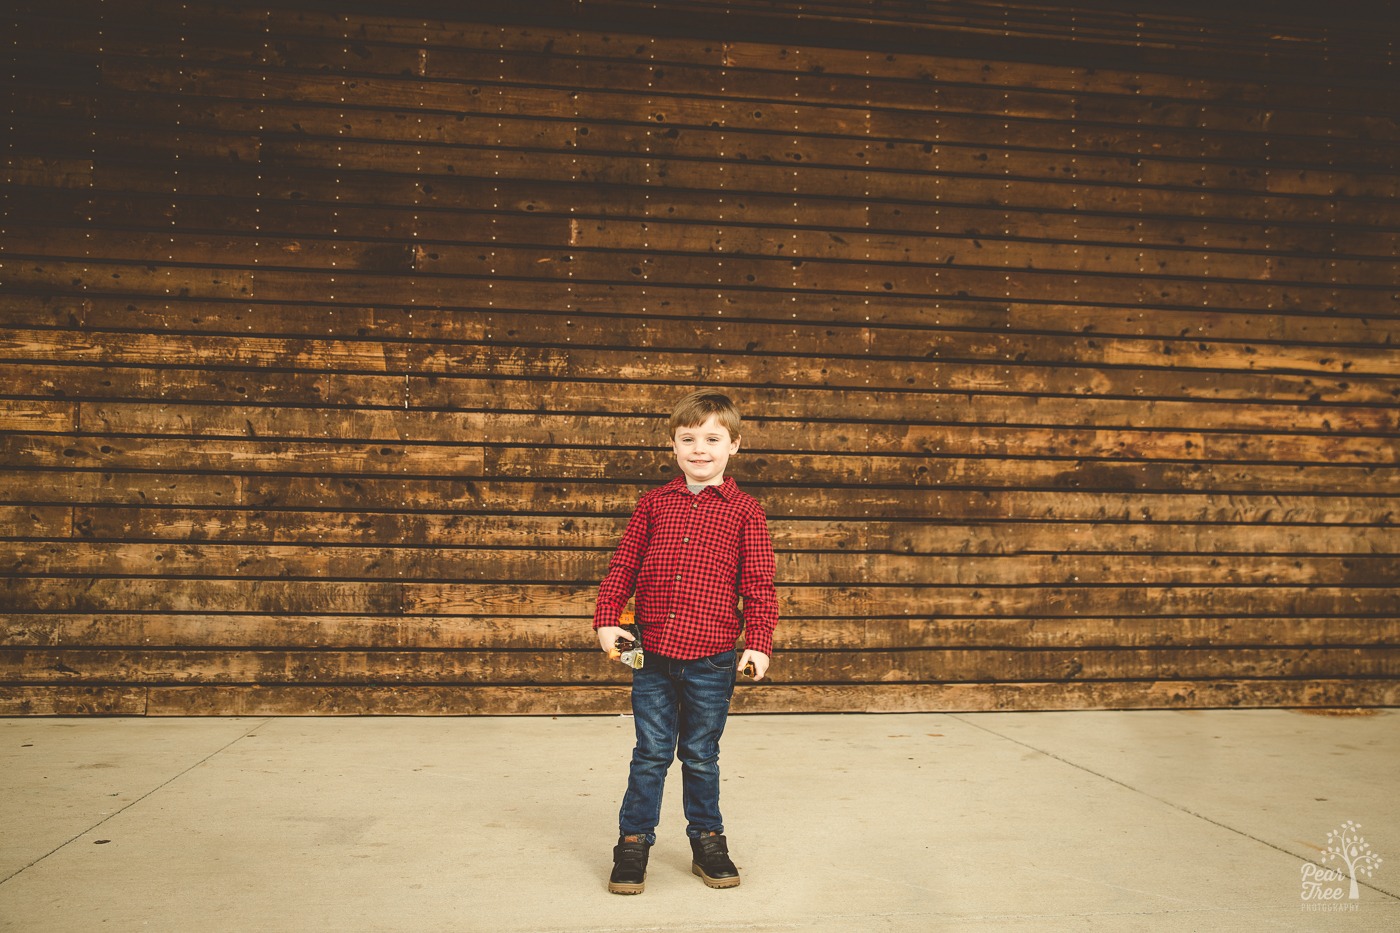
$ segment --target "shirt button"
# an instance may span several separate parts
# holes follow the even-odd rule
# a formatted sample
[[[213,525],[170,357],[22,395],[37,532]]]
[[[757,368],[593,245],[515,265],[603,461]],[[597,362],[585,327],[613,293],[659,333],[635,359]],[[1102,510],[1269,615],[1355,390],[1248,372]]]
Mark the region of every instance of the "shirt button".
[[[689,543],[690,539],[689,537],[683,537],[683,543]]]
[[[675,613],[673,612],[668,614],[668,618],[670,619],[674,619],[675,617]]]
[[[683,578],[682,577],[679,573],[675,577],[676,580],[679,581]]]

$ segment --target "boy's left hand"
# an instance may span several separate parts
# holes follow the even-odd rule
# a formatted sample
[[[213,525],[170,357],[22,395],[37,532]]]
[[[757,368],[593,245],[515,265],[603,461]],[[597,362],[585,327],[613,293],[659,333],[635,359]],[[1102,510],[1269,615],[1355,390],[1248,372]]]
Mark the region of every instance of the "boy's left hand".
[[[753,680],[758,681],[763,679],[769,667],[770,659],[767,655],[752,649],[746,649],[739,662],[738,667],[741,672],[751,662],[754,668]]]

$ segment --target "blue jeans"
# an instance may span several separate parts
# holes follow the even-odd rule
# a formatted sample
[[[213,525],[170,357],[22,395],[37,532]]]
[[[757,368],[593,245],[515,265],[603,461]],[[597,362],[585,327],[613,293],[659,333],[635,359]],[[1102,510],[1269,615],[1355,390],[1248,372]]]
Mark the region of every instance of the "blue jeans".
[[[736,678],[734,650],[686,662],[648,653],[643,668],[633,672],[631,697],[636,735],[627,788],[619,815],[620,835],[639,835],[647,844],[655,843],[655,829],[660,819],[662,792],[667,772],[678,751],[681,763],[683,798],[688,837],[695,838],[710,832],[724,832],[719,806],[719,742],[725,726]]]

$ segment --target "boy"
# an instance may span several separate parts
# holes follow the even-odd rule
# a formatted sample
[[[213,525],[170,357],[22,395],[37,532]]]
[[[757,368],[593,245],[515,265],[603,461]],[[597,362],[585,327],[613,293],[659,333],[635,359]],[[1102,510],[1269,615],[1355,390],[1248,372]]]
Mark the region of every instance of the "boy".
[[[692,871],[713,889],[737,886],[741,878],[729,855],[719,808],[719,741],[725,725],[736,678],[735,645],[741,626],[736,604],[741,596],[746,649],[737,667],[753,666],[753,679],[762,680],[768,668],[777,616],[772,545],[763,509],[724,474],[729,458],[739,450],[741,419],[731,400],[717,391],[701,389],[680,399],[670,419],[672,445],[682,476],[641,496],[600,586],[593,624],[603,651],[611,653],[620,637],[631,637],[617,622],[632,593],[644,654],[644,666],[633,673],[631,696],[636,736],[628,784],[619,815],[619,837],[608,888],[614,894],[635,894],[643,892],[649,848],[654,844],[665,776],[679,749],[684,809],[693,856]]]

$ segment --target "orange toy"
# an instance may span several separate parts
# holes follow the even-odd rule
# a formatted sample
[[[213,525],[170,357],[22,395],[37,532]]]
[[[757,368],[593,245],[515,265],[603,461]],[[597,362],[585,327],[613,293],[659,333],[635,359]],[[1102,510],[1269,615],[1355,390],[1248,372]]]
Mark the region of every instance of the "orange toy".
[[[628,628],[634,624],[635,620],[635,613],[633,607],[630,605],[624,608],[617,623],[619,627]],[[622,641],[619,639],[609,653],[609,658],[613,660],[620,660],[622,655],[622,649],[617,646]],[[627,647],[631,647],[630,643]]]

